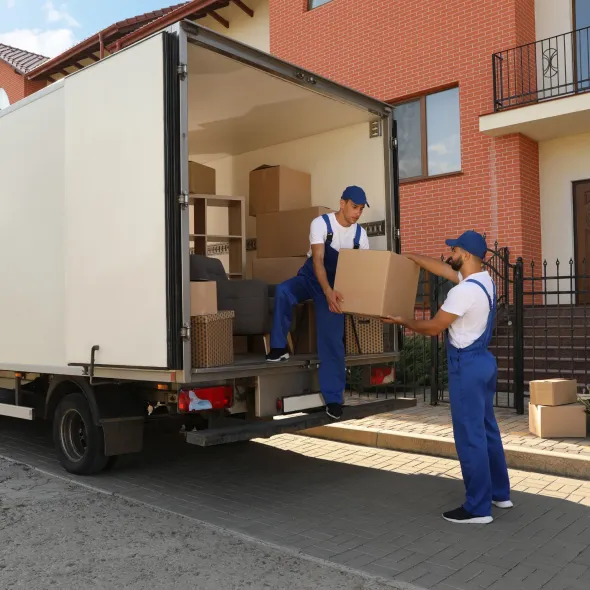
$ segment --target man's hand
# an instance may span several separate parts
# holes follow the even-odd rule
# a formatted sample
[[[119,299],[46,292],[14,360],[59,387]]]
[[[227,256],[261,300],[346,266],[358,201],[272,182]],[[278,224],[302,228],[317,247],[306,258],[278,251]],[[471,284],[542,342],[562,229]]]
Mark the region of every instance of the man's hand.
[[[402,327],[406,322],[406,321],[403,317],[399,316],[387,316],[384,318],[382,318],[383,322],[389,324],[401,325]]]
[[[331,288],[326,291],[326,297],[328,304],[329,310],[334,313],[342,313],[340,306],[340,302],[343,301],[343,297],[340,292],[332,290]]]

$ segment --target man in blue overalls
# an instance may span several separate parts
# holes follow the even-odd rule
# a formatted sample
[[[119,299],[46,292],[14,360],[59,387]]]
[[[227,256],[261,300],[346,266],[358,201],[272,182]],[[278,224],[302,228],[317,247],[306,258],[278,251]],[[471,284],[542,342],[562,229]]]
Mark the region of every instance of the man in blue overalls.
[[[306,261],[296,276],[278,285],[275,293],[273,326],[271,333],[271,349],[266,358],[270,363],[288,360],[287,337],[292,321],[292,309],[294,305],[309,299],[313,299],[315,307],[318,354],[320,360],[319,381],[326,408],[326,413],[333,419],[341,419],[345,381],[344,318],[340,306],[342,295],[333,289],[338,258],[340,249],[369,249],[369,244],[366,232],[358,222],[365,206],[369,207],[364,190],[356,186],[350,186],[342,193],[339,212],[321,215],[312,221],[310,231],[310,250]]]
[[[462,471],[466,492],[466,501],[460,508],[442,514],[446,520],[457,523],[487,524],[492,521],[492,504],[503,509],[514,506],[510,500],[510,485],[502,441],[494,413],[493,402],[496,388],[497,370],[496,359],[488,349],[492,336],[496,307],[496,287],[488,272],[483,269],[483,261],[487,252],[487,244],[482,235],[468,230],[457,239],[447,240],[446,244],[453,249],[449,265],[439,260],[411,254],[406,256],[427,271],[446,278],[454,284],[439,312],[430,321],[390,317],[387,322],[401,325],[420,334],[434,336],[446,331],[450,401],[455,443]]]

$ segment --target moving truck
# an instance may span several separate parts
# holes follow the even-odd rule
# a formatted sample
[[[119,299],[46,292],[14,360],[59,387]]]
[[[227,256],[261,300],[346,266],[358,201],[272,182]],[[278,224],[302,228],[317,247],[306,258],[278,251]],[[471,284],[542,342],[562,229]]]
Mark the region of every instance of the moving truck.
[[[189,443],[205,446],[254,439],[326,424],[317,383],[318,357],[296,355],[278,366],[253,353],[242,355],[227,367],[193,368],[190,333],[190,296],[189,159],[216,169],[222,194],[247,196],[249,172],[260,165],[276,162],[312,173],[314,205],[337,206],[340,193],[348,183],[364,186],[371,205],[362,221],[382,221],[385,234],[370,239],[374,249],[399,249],[395,125],[391,107],[188,21],[180,22],[55,83],[0,112],[0,266],[3,278],[0,294],[0,415],[27,420],[52,419],[56,452],[63,467],[71,473],[91,474],[111,466],[118,455],[141,451],[146,421],[172,419]],[[416,401],[389,399],[345,408],[345,420],[412,405]],[[389,351],[372,355],[349,355],[347,365],[390,363],[398,359],[398,332],[393,330]],[[186,401],[191,392],[210,402],[207,410],[189,413]]]

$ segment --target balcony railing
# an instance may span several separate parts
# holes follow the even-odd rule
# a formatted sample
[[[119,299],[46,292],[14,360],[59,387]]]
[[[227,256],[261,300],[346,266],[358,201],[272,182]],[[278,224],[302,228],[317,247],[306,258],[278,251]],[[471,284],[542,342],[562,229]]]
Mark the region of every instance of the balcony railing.
[[[521,106],[559,97],[590,91],[590,27],[587,27],[493,54],[492,58],[493,74],[494,110],[497,111],[511,107]]]

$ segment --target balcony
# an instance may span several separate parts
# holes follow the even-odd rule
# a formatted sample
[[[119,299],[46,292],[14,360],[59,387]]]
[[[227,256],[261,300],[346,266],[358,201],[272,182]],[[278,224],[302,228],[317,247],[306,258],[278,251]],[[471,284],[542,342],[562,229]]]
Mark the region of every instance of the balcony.
[[[590,132],[590,26],[546,39],[493,54],[492,59],[493,81],[493,113],[480,117],[480,131],[492,137],[514,133],[522,133],[538,141],[575,134]]]

